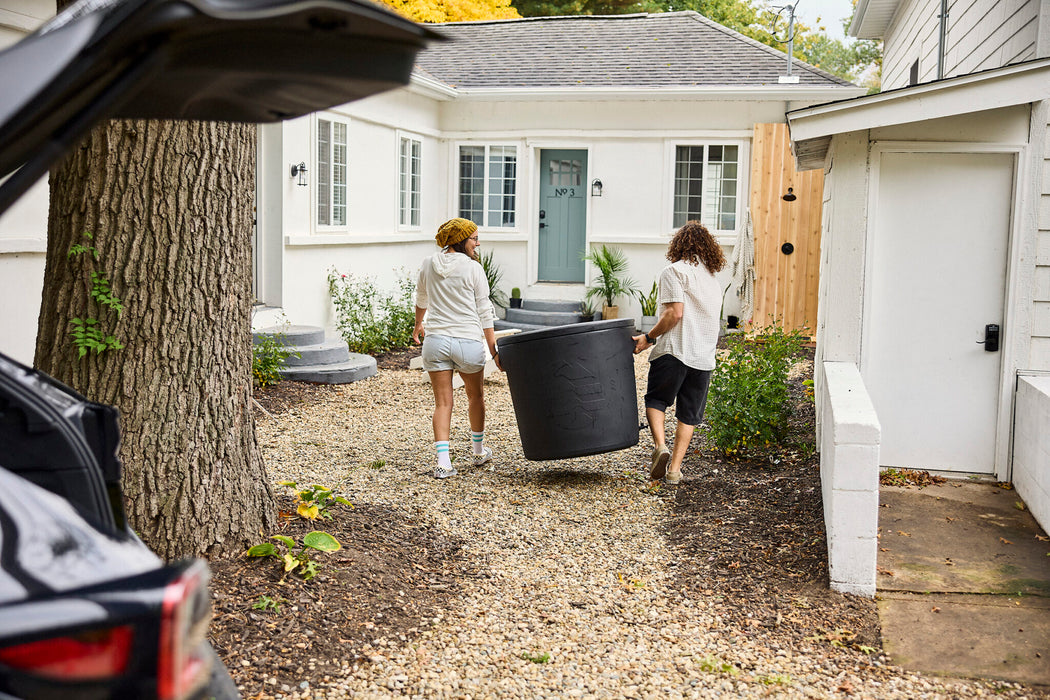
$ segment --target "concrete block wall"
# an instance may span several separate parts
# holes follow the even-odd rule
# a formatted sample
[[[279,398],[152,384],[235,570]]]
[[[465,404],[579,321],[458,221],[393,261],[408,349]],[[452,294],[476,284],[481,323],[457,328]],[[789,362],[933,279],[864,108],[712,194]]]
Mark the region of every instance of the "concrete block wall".
[[[822,362],[821,367],[823,376],[821,409],[822,419],[820,468],[831,587],[837,591],[873,597],[875,593],[877,551],[879,456],[881,429],[875,410],[856,365],[848,362]]]
[[[1019,376],[1015,401],[1012,481],[1019,495],[1044,531],[1050,531],[1050,376]]]

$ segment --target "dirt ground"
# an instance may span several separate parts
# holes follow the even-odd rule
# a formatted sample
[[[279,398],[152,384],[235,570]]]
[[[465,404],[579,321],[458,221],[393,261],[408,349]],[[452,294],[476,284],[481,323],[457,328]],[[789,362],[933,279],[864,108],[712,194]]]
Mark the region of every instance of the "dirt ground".
[[[818,459],[813,450],[777,452],[751,460],[727,460],[701,444],[687,459],[683,485],[663,491],[673,503],[673,514],[664,525],[664,533],[680,552],[676,577],[682,594],[719,603],[719,614],[732,621],[742,634],[769,638],[776,647],[789,649],[815,642],[850,647],[869,654],[880,648],[880,629],[874,601],[840,595],[829,590]],[[246,684],[246,698],[263,691],[257,679],[275,675],[280,683],[297,683],[311,671],[324,676],[333,660],[351,659],[377,637],[410,639],[454,598],[458,584],[472,574],[459,553],[460,544],[390,508],[359,506],[324,525],[344,546],[335,556],[353,566],[328,567],[307,585],[284,585],[288,599],[273,600],[272,591],[282,589],[280,569],[241,557],[212,562],[216,615],[210,637],[239,684]],[[257,392],[256,399],[274,415],[334,390],[328,386],[285,382]],[[812,440],[814,425],[813,403],[806,393],[805,374],[792,379],[791,446]],[[380,368],[405,367],[418,350],[377,357]],[[299,536],[315,527],[299,518],[281,517],[284,534]],[[274,615],[274,606],[295,611],[293,615]],[[289,498],[281,506],[293,508]],[[245,601],[260,607],[247,609]]]

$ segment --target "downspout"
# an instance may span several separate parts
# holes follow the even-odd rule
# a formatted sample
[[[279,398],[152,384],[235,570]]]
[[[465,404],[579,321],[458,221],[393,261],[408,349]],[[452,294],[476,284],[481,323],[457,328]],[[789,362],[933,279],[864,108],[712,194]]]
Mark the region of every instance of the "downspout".
[[[941,0],[940,4],[939,25],[939,36],[937,60],[937,80],[943,79],[944,75],[944,61],[946,45],[947,24],[948,10],[947,5],[949,0]]]

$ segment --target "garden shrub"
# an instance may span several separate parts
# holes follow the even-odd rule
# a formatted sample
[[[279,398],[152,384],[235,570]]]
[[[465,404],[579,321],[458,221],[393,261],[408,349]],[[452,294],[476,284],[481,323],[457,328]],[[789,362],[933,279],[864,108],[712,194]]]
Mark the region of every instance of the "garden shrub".
[[[750,451],[761,451],[773,445],[786,435],[790,415],[788,373],[796,356],[800,355],[803,345],[802,331],[787,331],[775,324],[758,331],[754,339],[741,335],[727,336],[727,354],[719,360],[713,375],[705,417],[709,427],[709,435],[716,448],[727,455],[739,454]]]
[[[279,336],[266,336],[261,343],[253,345],[253,352],[252,373],[254,385],[261,388],[276,384],[280,379],[280,371],[283,367],[286,359],[293,355],[299,356],[297,352],[289,349],[282,344]]]
[[[414,282],[405,274],[398,278],[396,291],[384,294],[380,293],[372,279],[357,279],[352,275],[339,273],[333,268],[328,275],[329,290],[336,312],[336,327],[353,353],[373,354],[410,346],[415,320],[414,295]]]

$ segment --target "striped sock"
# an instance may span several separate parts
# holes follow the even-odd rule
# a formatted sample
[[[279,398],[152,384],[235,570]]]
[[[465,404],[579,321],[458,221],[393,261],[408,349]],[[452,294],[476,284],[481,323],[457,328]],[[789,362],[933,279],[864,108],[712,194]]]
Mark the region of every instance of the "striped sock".
[[[437,458],[438,466],[447,468],[451,466],[449,451],[449,441],[436,441],[435,446],[437,453]]]
[[[483,454],[483,449],[484,431],[476,432],[471,431],[471,437],[474,455],[479,455]]]

